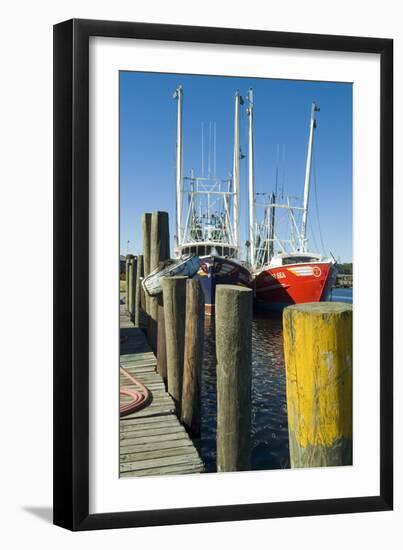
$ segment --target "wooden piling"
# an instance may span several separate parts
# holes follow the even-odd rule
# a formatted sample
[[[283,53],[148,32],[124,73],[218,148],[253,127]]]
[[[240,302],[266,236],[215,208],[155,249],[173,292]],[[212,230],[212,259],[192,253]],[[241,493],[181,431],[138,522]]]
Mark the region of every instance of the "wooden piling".
[[[167,366],[166,347],[165,324],[165,320],[163,298],[161,293],[158,298],[157,333],[157,370],[160,375],[163,379],[166,385],[167,381]]]
[[[136,283],[135,305],[134,310],[135,311],[134,318],[134,322],[136,327],[141,327],[141,316],[142,312],[141,307],[141,296],[143,292],[141,282],[143,275],[143,255],[138,255],[137,258]]]
[[[169,233],[169,220],[168,213],[166,212],[157,211],[152,213],[151,218],[150,256],[150,271],[152,271],[158,267],[160,262],[170,258]]]
[[[150,241],[150,264],[149,268],[151,272],[158,268],[160,263],[169,258],[169,220],[167,212],[160,212],[158,211],[151,214]],[[147,296],[149,321],[148,326],[148,339],[150,346],[155,353],[157,353],[157,343],[158,303],[158,297]]]
[[[145,278],[150,272],[150,251],[151,229],[151,213],[143,213],[142,218],[142,226],[143,248],[143,272]],[[150,333],[149,304],[148,296],[146,292],[144,292],[144,302],[145,300],[144,309],[146,322],[147,336],[147,340]]]
[[[286,308],[283,313],[283,327],[286,375],[287,401],[289,433],[290,459],[292,468],[348,465],[352,463],[352,305],[333,302],[320,302],[294,305]]]
[[[203,293],[199,281],[195,279],[188,279],[186,282],[186,307],[185,330],[184,359],[184,366],[182,392],[181,420],[192,436],[196,437],[200,437],[200,379],[201,367],[203,356],[204,330],[204,302]]]
[[[252,290],[245,287],[230,285],[217,285],[216,290],[216,345],[217,367],[217,471],[235,471],[246,470],[250,468],[251,431],[252,323],[253,295]]]
[[[143,248],[143,266],[144,278],[150,273],[150,251],[151,229],[151,223],[152,213],[143,213],[142,218],[142,226]]]
[[[133,255],[129,254],[127,256],[126,254],[125,273],[125,280],[126,284],[125,293],[125,302],[126,310],[129,311],[129,307],[130,295],[131,285],[129,284],[130,272],[130,266]]]
[[[183,378],[184,342],[186,299],[186,282],[187,278],[183,276],[169,277],[163,279],[163,293],[165,320],[166,348],[167,358],[167,369],[168,391],[176,403],[178,415],[180,415],[181,401]]]
[[[129,292],[129,298],[128,311],[130,319],[134,322],[135,317],[135,309],[136,289],[137,267],[137,257],[133,256],[130,263],[130,267],[129,274],[130,272],[129,281],[125,284],[129,284],[130,289]]]

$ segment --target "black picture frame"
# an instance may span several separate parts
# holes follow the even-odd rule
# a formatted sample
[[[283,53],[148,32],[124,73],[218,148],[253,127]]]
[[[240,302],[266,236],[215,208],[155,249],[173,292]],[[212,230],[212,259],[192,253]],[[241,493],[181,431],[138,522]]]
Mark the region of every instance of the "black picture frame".
[[[393,39],[319,35],[222,28],[215,28],[73,19],[54,26],[54,523],[70,530],[84,530],[224,521],[391,510],[393,506],[393,209]],[[380,176],[381,253],[380,264],[380,485],[379,494],[367,497],[251,504],[95,514],[89,514],[89,239],[89,42],[92,36],[303,49],[333,51],[375,53],[381,57]]]

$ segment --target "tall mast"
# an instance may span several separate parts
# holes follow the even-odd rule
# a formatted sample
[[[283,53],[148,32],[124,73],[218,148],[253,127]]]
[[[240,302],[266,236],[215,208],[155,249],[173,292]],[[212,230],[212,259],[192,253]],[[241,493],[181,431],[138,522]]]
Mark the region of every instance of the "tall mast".
[[[269,220],[270,218],[269,227],[269,231],[268,236],[269,240],[268,255],[268,262],[270,262],[273,257],[274,253],[274,239],[275,231],[274,233],[275,225],[275,209],[274,205],[276,201],[276,194],[272,192],[270,196],[270,213]]]
[[[247,113],[249,122],[248,127],[248,171],[249,193],[249,230],[250,252],[250,259],[251,267],[255,268],[255,227],[254,204],[254,147],[253,124],[253,90],[249,89],[247,98],[248,100],[248,106]]]
[[[306,235],[309,197],[311,173],[312,157],[313,146],[314,138],[314,131],[316,127],[315,112],[320,111],[315,102],[313,102],[311,108],[310,126],[308,148],[306,166],[305,180],[304,187],[304,197],[302,221],[301,230],[301,251],[306,253],[307,244],[307,240]]]
[[[241,98],[240,94],[238,89],[235,95],[234,131],[234,141],[233,164],[233,191],[234,195],[233,206],[233,224],[234,244],[238,249],[239,245],[239,202],[240,180],[240,168],[239,164],[240,158],[239,124],[239,105],[243,103],[242,96]]]
[[[177,100],[177,131],[176,154],[176,227],[177,245],[180,246],[182,242],[181,227],[182,197],[183,167],[183,149],[182,126],[183,91],[181,84],[174,92],[173,98]]]

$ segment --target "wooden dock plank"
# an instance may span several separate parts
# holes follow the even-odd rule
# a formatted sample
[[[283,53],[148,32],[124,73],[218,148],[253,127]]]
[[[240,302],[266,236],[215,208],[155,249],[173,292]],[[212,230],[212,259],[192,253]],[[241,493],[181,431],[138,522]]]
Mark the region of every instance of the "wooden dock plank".
[[[175,403],[167,392],[163,380],[156,370],[157,360],[150,348],[141,329],[134,328],[124,310],[124,305],[121,305],[120,324],[121,329],[120,364],[147,387],[152,395],[151,403],[143,409],[120,418],[120,477],[128,477],[152,475],[174,475],[204,472],[204,465],[193,443],[175,413]],[[135,385],[121,372],[120,379],[120,385],[133,389]],[[122,404],[131,400],[127,396],[121,396]]]
[[[195,464],[194,456],[190,455],[176,455],[160,458],[155,458],[143,460],[138,460],[121,464],[120,471],[122,472],[133,471],[148,469],[152,468],[153,469],[164,466],[170,466],[174,465],[185,464],[194,466]]]
[[[128,472],[121,472],[120,477],[124,478],[129,477],[134,477],[167,475],[177,475],[188,474],[201,473],[200,466],[196,465],[186,464],[181,465],[179,464],[164,467],[139,470],[135,472],[130,471]]]
[[[191,456],[198,455],[192,446],[188,446],[186,447],[180,447],[164,449],[144,451],[137,453],[133,453],[124,455],[124,459],[121,458],[121,462],[131,462],[134,460],[139,460],[157,458],[162,458],[166,457],[179,455],[183,456],[187,455]]]
[[[153,442],[148,444],[136,445],[122,449],[121,454],[121,460],[124,460],[125,457],[129,455],[151,450],[170,449],[190,446],[194,448],[192,441],[189,439],[184,439],[180,440],[175,440],[159,442]]]

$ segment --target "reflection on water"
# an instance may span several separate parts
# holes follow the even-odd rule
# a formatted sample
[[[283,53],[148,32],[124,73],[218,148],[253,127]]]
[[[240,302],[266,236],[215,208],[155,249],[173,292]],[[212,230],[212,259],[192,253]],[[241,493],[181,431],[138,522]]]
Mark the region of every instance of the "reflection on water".
[[[281,318],[281,314],[265,314],[254,314],[252,333],[252,442],[251,469],[258,470],[289,468],[288,429],[287,420],[285,375]],[[214,318],[206,317],[204,358],[203,362],[201,388],[201,429],[200,452],[208,473],[216,471],[216,368],[214,327]],[[332,300],[352,303],[352,289],[334,289]]]

